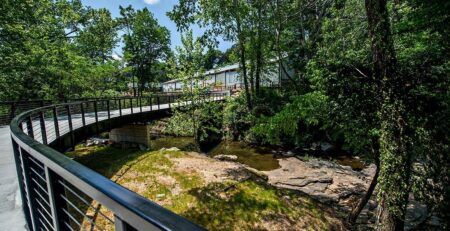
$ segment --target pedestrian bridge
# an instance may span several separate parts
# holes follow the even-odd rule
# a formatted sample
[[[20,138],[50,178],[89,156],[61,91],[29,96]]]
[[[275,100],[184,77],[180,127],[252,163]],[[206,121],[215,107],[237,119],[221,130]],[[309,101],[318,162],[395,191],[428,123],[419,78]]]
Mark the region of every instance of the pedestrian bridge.
[[[37,108],[23,113],[13,119],[10,126],[10,133],[7,127],[0,128],[2,154],[0,160],[1,175],[0,180],[0,226],[6,230],[39,230],[128,230],[203,230],[203,228],[181,217],[143,197],[121,186],[67,157],[63,153],[74,148],[76,144],[89,137],[132,122],[144,122],[164,117],[173,107],[182,107],[192,103],[181,95],[161,95],[152,97],[137,97],[110,99],[101,99],[59,104]],[[200,102],[209,102],[222,100],[229,94],[224,92],[204,94]],[[102,224],[97,224],[95,217],[102,216]]]

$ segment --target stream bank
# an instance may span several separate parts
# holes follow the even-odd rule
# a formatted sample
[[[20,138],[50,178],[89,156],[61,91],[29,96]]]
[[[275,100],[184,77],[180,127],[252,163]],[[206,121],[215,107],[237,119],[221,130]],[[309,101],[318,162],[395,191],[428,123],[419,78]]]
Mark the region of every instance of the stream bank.
[[[220,161],[200,153],[181,151],[177,148],[165,148],[155,151],[141,151],[137,148],[125,150],[117,148],[110,144],[99,144],[90,146],[78,145],[74,152],[66,153],[70,157],[127,188],[188,219],[210,230],[281,230],[309,230],[312,226],[316,230],[345,230],[341,220],[332,209],[294,190],[274,187],[246,166],[237,162]],[[107,225],[102,216],[94,217],[96,224]],[[100,226],[105,230],[109,230],[113,228]],[[111,215],[102,208],[103,213]],[[91,227],[82,227],[88,229]]]

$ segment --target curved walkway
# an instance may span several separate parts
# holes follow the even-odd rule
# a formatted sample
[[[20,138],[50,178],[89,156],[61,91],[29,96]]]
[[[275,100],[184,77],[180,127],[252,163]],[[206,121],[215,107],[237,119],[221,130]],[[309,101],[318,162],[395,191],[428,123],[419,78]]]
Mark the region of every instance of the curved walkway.
[[[24,214],[22,210],[22,203],[20,193],[18,186],[17,174],[15,166],[9,126],[2,126],[0,129],[0,231],[23,231],[27,230],[27,226]],[[60,129],[60,134],[63,135],[69,132],[67,116],[62,116],[57,118]],[[74,130],[83,126],[82,121],[81,114],[72,114],[73,128]],[[85,116],[86,120],[86,124],[90,124],[95,123],[95,117],[94,113],[86,113]],[[108,119],[107,112],[98,112],[98,120],[100,121]],[[141,108],[144,113],[151,110],[158,110],[158,105],[153,105],[152,107],[148,106]],[[54,130],[54,123],[52,119],[46,120],[47,129]],[[40,130],[35,130],[35,139],[40,142],[42,142]],[[120,116],[120,110],[111,111],[111,118]],[[131,108],[121,110],[123,115],[132,114]],[[159,110],[165,109],[169,108],[169,104],[161,104]],[[140,113],[140,108],[138,107],[132,109],[136,113]],[[51,142],[57,137],[53,136],[54,137],[48,137],[48,141]],[[56,134],[53,132],[49,132],[49,134]]]
[[[2,126],[0,129],[0,231],[22,231],[27,230],[27,227],[24,214],[22,210],[22,203],[18,186],[17,175],[13,153],[9,126]],[[57,118],[61,136],[69,132],[67,116],[61,116]],[[162,104],[142,107],[142,112],[146,112],[156,110],[160,110],[169,108],[169,104]],[[50,130],[49,134],[53,134],[53,137],[47,137],[49,143],[55,140],[54,132],[50,132],[55,129],[53,119],[46,119],[45,123],[48,131]],[[83,126],[81,114],[75,114],[71,116],[74,130]],[[122,109],[122,115],[140,113],[140,107],[134,107],[132,111],[130,108]],[[95,113],[85,113],[86,125],[95,123]],[[100,121],[108,119],[108,113],[103,111],[98,113],[98,120]],[[42,137],[39,129],[33,129],[35,133],[35,140],[42,142]],[[111,118],[120,116],[120,110],[114,110],[110,112]],[[218,97],[213,100],[221,100],[225,97]],[[171,106],[177,106],[177,103],[172,103]],[[182,104],[189,104],[187,101]]]

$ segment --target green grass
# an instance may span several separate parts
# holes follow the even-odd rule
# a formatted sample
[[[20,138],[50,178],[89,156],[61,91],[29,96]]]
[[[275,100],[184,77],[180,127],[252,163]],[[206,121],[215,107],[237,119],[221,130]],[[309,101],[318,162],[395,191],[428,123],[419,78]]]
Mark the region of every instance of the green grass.
[[[207,184],[195,170],[189,171],[177,171],[174,164],[173,160],[177,158],[195,158],[184,152],[180,151],[162,151],[140,152],[127,151],[108,147],[86,147],[78,146],[75,152],[68,153],[69,156],[118,183],[130,189],[188,219],[210,230],[287,230],[291,228],[295,230],[329,230],[340,224],[331,214],[319,206],[315,202],[292,191],[280,190],[270,186],[265,182],[257,178],[251,178],[242,182],[232,181]]]

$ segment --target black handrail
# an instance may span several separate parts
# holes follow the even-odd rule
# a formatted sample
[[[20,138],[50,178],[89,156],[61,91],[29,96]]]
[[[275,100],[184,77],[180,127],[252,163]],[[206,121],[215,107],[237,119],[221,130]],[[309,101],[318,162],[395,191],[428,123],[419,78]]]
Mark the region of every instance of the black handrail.
[[[0,101],[0,125],[8,125],[12,120],[16,116],[23,112],[39,107],[55,104],[71,102],[90,101],[90,102],[94,101],[103,100],[123,100],[125,99],[136,98],[132,96],[117,96],[115,97],[88,98],[61,99],[59,100],[54,100],[34,99],[26,100],[10,101],[12,100],[4,101]],[[142,96],[139,98],[148,97],[153,97],[153,98],[158,96],[165,97],[169,95],[179,95],[180,93],[171,92],[169,93],[154,93],[150,95]]]
[[[75,146],[75,139],[81,139],[75,135],[83,134],[88,135],[87,129],[93,129],[94,133],[98,133],[102,123],[111,121],[118,118],[131,119],[139,114],[170,110],[167,104],[161,102],[173,102],[182,96],[174,95],[171,101],[165,96],[157,96],[157,105],[152,105],[153,99],[132,98],[130,104],[117,105],[117,100],[108,99],[66,103],[42,107],[25,112],[14,118],[10,126],[15,160],[25,215],[30,230],[77,230],[85,229],[84,225],[100,226],[84,212],[86,201],[94,201],[107,208],[112,218],[105,219],[117,230],[203,230],[203,228],[135,193],[119,185],[62,154],[51,147],[67,148]],[[218,100],[223,100],[227,93],[212,93],[206,98]],[[134,112],[131,107],[133,99],[137,102]],[[106,111],[102,108],[106,103]],[[99,213],[106,217],[99,209]]]

